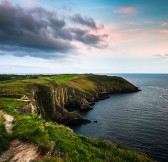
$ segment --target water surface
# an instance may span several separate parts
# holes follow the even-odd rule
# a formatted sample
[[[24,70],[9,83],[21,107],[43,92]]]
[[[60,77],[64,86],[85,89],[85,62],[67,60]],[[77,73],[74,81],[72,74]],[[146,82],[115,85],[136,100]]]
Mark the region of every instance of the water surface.
[[[82,134],[88,136],[97,137],[110,140],[118,144],[147,153],[151,157],[159,161],[168,161],[168,75],[158,74],[122,74],[118,74],[137,86],[143,91],[139,92],[126,94],[121,94],[113,95],[108,99],[99,102],[94,105],[94,109],[88,112],[82,114],[84,118],[92,120],[97,120],[99,123],[93,123],[79,126],[75,126],[71,127],[76,133]]]

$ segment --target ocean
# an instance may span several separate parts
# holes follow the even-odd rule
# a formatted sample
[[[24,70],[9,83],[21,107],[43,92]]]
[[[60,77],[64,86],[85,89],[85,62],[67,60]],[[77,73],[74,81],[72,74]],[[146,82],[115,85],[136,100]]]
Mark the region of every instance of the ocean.
[[[142,91],[134,93],[120,94],[115,94],[110,96],[110,98],[96,103],[91,111],[82,114],[83,117],[92,120],[97,120],[97,123],[92,122],[92,123],[81,125],[71,127],[76,133],[91,137],[98,137],[102,139],[106,139],[110,140],[115,143],[132,149],[140,151],[145,153],[155,160],[162,162],[168,161],[168,74],[107,74],[110,75],[114,75],[121,76],[129,81],[141,89]]]

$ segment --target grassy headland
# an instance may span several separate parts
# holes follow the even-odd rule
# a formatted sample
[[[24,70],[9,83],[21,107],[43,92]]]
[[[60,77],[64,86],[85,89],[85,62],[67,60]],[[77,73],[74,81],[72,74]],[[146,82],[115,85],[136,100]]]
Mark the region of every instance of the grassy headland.
[[[36,161],[45,161],[86,162],[84,161],[93,162],[102,162],[106,161],[122,162],[126,161],[133,162],[147,162],[153,161],[145,155],[145,154],[130,150],[126,148],[114,144],[109,141],[105,141],[97,139],[90,138],[75,134],[72,130],[65,126],[57,123],[55,121],[59,122],[65,120],[69,120],[69,118],[75,118],[81,116],[76,112],[68,112],[67,110],[69,106],[80,106],[81,98],[89,102],[94,102],[99,96],[100,92],[110,93],[133,92],[138,90],[136,87],[122,78],[118,77],[112,77],[87,74],[85,75],[69,74],[61,75],[41,76],[43,75],[30,76],[4,75],[0,76],[0,108],[2,113],[6,113],[14,116],[14,125],[12,134],[8,135],[4,123],[3,115],[0,116],[0,154],[9,147],[9,142],[15,139],[19,139],[23,141],[28,141],[38,145],[39,152],[44,156],[36,157]],[[50,155],[46,153],[50,151]]]

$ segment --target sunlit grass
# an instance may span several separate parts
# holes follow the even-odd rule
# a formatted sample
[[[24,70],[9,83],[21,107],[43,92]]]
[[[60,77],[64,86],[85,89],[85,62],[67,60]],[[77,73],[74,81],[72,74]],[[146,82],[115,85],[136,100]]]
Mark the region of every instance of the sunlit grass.
[[[23,101],[21,101],[15,98],[9,98],[1,97],[0,100],[0,106],[1,110],[3,107],[3,109],[8,108],[15,109],[13,108],[21,107],[25,106],[27,103]]]
[[[53,75],[43,76],[39,75],[39,76],[14,76],[14,79],[4,81],[0,81],[0,96],[4,97],[8,97],[19,98],[24,95],[32,96],[32,89],[36,86],[40,85],[41,86],[55,87],[60,86],[65,86],[69,88],[72,88],[82,93],[85,93],[89,95],[94,94],[98,91],[98,88],[102,86],[113,89],[115,91],[123,89],[128,90],[126,89],[130,90],[135,88],[132,84],[122,78],[118,77],[110,76],[97,75],[89,74],[63,74],[59,75]],[[17,78],[17,77],[18,77],[18,81]]]
[[[141,162],[148,162],[152,161],[145,154],[139,153],[135,151],[131,151],[126,148],[121,148],[114,144],[109,141],[104,141],[97,139],[88,138],[74,133],[68,128],[62,125],[57,124],[52,122],[46,122],[44,119],[40,118],[36,115],[26,115],[22,116],[16,116],[14,131],[13,136],[14,138],[18,138],[24,140],[31,141],[36,144],[38,144],[40,148],[43,152],[49,150],[51,146],[51,141],[55,141],[56,144],[54,150],[60,152],[61,156],[60,158],[49,158],[44,161],[52,161],[56,160],[68,162],[73,161],[73,162],[84,161],[98,161],[102,162],[106,161],[108,162],[115,161],[120,162],[118,161]]]
[[[77,94],[81,94],[87,96],[92,97],[100,91],[103,91],[102,87],[106,89],[111,89],[120,91],[121,89],[126,90],[130,90],[135,88],[132,84],[123,79],[119,77],[114,77],[102,76],[90,74],[63,74],[65,75],[37,76],[6,76],[0,77],[0,109],[5,112],[14,116],[14,123],[13,134],[10,135],[12,139],[19,139],[25,141],[29,141],[39,146],[39,151],[44,153],[50,150],[51,146],[51,142],[55,141],[55,146],[53,150],[60,153],[60,157],[46,157],[46,159],[41,161],[52,162],[56,161],[73,162],[86,162],[84,161],[93,162],[122,162],[126,161],[131,162],[148,162],[152,161],[145,155],[141,153],[124,148],[119,147],[109,141],[104,141],[97,139],[90,138],[75,134],[71,129],[62,125],[57,124],[54,122],[46,121],[42,118],[41,118],[36,114],[20,114],[18,110],[19,107],[23,107],[29,102],[24,102],[16,99],[24,96],[22,95],[27,95],[31,100],[33,88],[40,87],[45,90],[46,95],[44,100],[48,106],[50,102],[47,101],[47,96],[51,89],[60,87],[64,87],[75,90]],[[0,120],[0,153],[8,147],[9,141],[9,136],[6,131],[4,124],[4,120],[1,115]],[[69,116],[64,116],[64,118],[70,118],[70,116],[74,116],[79,115],[76,113],[69,113]]]

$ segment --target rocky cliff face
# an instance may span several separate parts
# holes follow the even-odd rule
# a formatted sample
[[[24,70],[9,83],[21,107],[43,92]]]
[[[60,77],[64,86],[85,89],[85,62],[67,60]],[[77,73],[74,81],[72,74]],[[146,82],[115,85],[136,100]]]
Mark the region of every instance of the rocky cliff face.
[[[50,85],[52,86],[37,86],[33,88],[33,97],[35,101],[36,105],[37,113],[41,114],[43,118],[48,119],[48,120],[51,119],[56,121],[60,123],[78,122],[87,122],[87,120],[83,120],[81,116],[76,112],[68,112],[69,109],[72,109],[71,110],[76,108],[83,109],[87,109],[91,107],[89,104],[89,102],[85,99],[82,97],[86,97],[86,94],[83,94],[79,92],[74,89],[69,88],[65,86],[56,86]],[[84,100],[85,100],[85,102],[81,102]]]
[[[78,109],[82,111],[87,111],[93,108],[90,106],[96,101],[103,99],[105,99],[112,93],[116,93],[133,92],[138,91],[138,88],[132,85],[128,82],[124,80],[116,80],[117,85],[116,83],[114,86],[114,83],[109,81],[107,82],[102,82],[98,84],[95,83],[94,92],[92,89],[92,93],[88,93],[89,90],[84,92],[82,92],[74,88],[69,87],[66,85],[58,85],[52,84],[44,86],[36,85],[38,86],[33,87],[32,92],[33,90],[33,97],[35,101],[37,109],[37,112],[42,115],[43,118],[47,119],[51,119],[56,121],[60,123],[83,123],[88,122],[87,120],[83,120],[79,113],[75,112],[67,112],[70,110]]]
[[[89,122],[88,120],[84,120],[79,113],[73,111],[76,109],[83,111],[87,111],[91,109],[94,102],[100,100],[108,98],[109,94],[116,93],[135,92],[139,89],[124,79],[119,77],[115,77],[98,75],[89,74],[81,75],[75,75],[67,75],[45,76],[39,76],[35,79],[27,79],[10,81],[0,83],[0,97],[6,97],[19,98],[24,101],[30,103],[24,107],[20,110],[25,113],[25,112],[30,113],[37,113],[47,120],[52,120],[56,121],[60,123],[78,123]],[[23,77],[27,78],[26,76]]]

